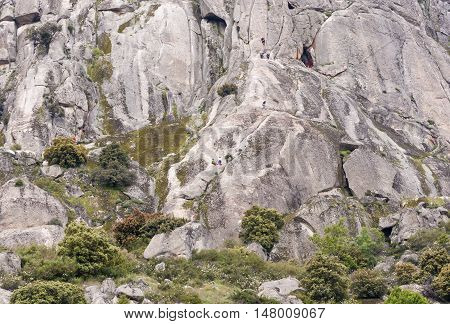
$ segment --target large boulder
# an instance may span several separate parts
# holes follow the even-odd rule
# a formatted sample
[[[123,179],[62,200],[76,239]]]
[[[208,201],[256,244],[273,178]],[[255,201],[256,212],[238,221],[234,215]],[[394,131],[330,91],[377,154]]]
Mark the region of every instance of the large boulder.
[[[93,304],[111,304],[116,292],[116,286],[113,280],[107,277],[100,285],[95,285],[89,286],[85,288],[85,297],[88,303]]]
[[[65,207],[55,198],[43,190],[31,183],[26,179],[12,179],[4,184],[0,189],[0,235],[3,239],[0,243],[5,246],[13,246],[18,243],[29,244],[34,244],[43,243],[47,245],[53,244],[61,238],[62,227],[56,226],[50,226],[47,224],[59,224],[64,227],[68,220]]]
[[[62,227],[55,225],[46,225],[44,226],[40,226],[23,229],[12,229],[4,230],[0,232],[0,245],[9,248],[14,248],[23,246],[36,245],[43,245],[49,247],[55,246],[64,239],[64,230]]]
[[[21,261],[20,257],[16,254],[11,252],[1,252],[0,255],[0,273],[13,274],[18,274],[21,270]]]
[[[33,23],[40,20],[41,13],[40,10],[40,0],[16,0],[15,7],[15,20],[19,27],[20,26]]]
[[[289,276],[288,278],[272,281],[262,283],[258,290],[258,296],[277,300],[279,302],[285,304],[302,304],[302,301],[296,297],[292,295],[295,291],[304,290],[300,286],[298,280]]]
[[[181,227],[180,227],[169,233],[165,233],[154,236],[144,252],[144,258],[148,259],[155,257],[179,257],[190,258],[194,250],[201,250],[209,248],[212,244],[210,234],[204,225],[196,222],[190,222]]]
[[[11,295],[12,297],[12,292],[4,289],[0,288],[0,304],[8,304],[10,303]]]
[[[329,226],[338,223],[342,218],[351,235],[357,235],[363,226],[370,226],[370,216],[365,209],[363,205],[353,198],[345,197],[335,194],[329,195],[319,195],[311,198],[296,212],[293,218],[289,220],[280,233],[280,241],[275,245],[270,254],[270,259],[275,261],[292,259],[300,261],[305,261],[315,253],[316,249],[310,238],[316,233],[323,234],[325,228]]]
[[[448,222],[448,211],[443,207],[431,209],[420,206],[416,208],[409,208],[401,210],[397,213],[381,218],[379,224],[380,229],[389,235],[391,243],[398,244],[402,244],[419,231],[425,229],[436,228],[442,223]]]
[[[115,291],[117,297],[124,296],[128,298],[130,300],[140,303],[142,303],[145,297],[144,298],[144,293],[142,289],[138,287],[135,287],[129,284],[125,284],[127,285],[122,285],[118,287],[117,286],[116,293]]]

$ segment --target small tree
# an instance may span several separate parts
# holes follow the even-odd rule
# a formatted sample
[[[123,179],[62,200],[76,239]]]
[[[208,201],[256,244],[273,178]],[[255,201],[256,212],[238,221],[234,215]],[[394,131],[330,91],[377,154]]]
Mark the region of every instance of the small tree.
[[[420,256],[419,261],[420,268],[426,273],[432,275],[436,275],[440,272],[442,268],[450,262],[450,257],[447,251],[444,247],[440,246],[434,246],[428,248],[424,250]]]
[[[130,160],[128,156],[121,148],[118,144],[110,144],[103,149],[99,157],[100,168],[97,168],[94,172],[92,179],[99,184],[106,187],[126,187],[132,184],[135,179],[135,174],[129,170]]]
[[[282,227],[284,223],[284,216],[273,209],[268,209],[255,206],[246,211],[242,221],[241,227],[242,229],[240,235],[245,244],[256,242],[260,244],[266,251],[270,251],[279,239],[279,234],[278,232]]]
[[[44,151],[44,159],[51,164],[57,164],[63,167],[68,168],[77,167],[87,162],[87,150],[81,145],[77,145],[75,139],[70,138],[66,137],[58,137],[53,140],[52,145]]]
[[[305,269],[305,275],[300,282],[305,289],[307,294],[313,301],[323,303],[338,303],[344,301],[348,296],[348,284],[347,267],[339,261],[338,257],[324,255],[324,254],[319,253],[307,262]]]
[[[351,279],[351,290],[357,298],[380,298],[386,293],[387,289],[386,282],[381,273],[377,271],[368,269],[359,269],[352,274]]]
[[[450,302],[450,264],[448,264],[442,268],[438,276],[434,278],[433,282],[432,283],[432,287],[438,296],[442,299],[447,302]]]
[[[428,300],[424,297],[418,293],[407,290],[404,290],[398,287],[395,287],[391,292],[385,302],[385,304],[428,304]]]
[[[111,275],[115,270],[119,270],[125,261],[118,248],[111,243],[104,232],[100,230],[86,227],[84,224],[72,222],[66,229],[64,240],[59,245],[59,255],[68,257],[76,261],[78,269],[78,275],[83,276],[106,275]]]
[[[14,291],[11,298],[11,303],[14,304],[82,304],[86,303],[83,289],[73,284],[54,281],[36,281]]]

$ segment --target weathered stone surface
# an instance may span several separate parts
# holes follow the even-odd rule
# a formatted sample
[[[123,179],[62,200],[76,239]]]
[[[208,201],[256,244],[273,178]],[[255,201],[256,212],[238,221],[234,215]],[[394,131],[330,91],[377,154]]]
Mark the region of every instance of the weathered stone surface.
[[[40,19],[40,0],[16,0],[15,5],[15,10],[14,14],[16,23],[20,26],[33,23]]]
[[[111,304],[116,292],[116,285],[112,279],[108,278],[103,281],[101,285],[97,285],[89,286],[85,288],[85,297],[88,303],[93,304]]]
[[[380,219],[379,227],[385,231],[390,231],[390,237],[391,243],[399,244],[403,243],[420,230],[424,229],[435,228],[439,226],[439,224],[444,223],[448,221],[448,211],[441,211],[439,208],[435,209],[430,209],[420,206],[414,209],[405,209],[395,214]]]
[[[267,255],[263,247],[258,243],[253,242],[246,247],[247,250],[254,253],[259,256],[259,257],[265,261],[267,260]]]
[[[0,24],[0,65],[4,64],[8,64],[15,61],[16,57],[16,27],[14,22],[10,21],[2,21]]]
[[[32,227],[24,229],[12,229],[4,230],[0,232],[0,245],[9,248],[14,248],[23,246],[36,245],[44,245],[48,247],[54,246],[61,242],[64,237],[64,230],[62,227],[53,225],[47,225],[45,226]]]
[[[154,270],[157,272],[161,272],[165,271],[166,267],[166,266],[165,262],[160,262],[162,263],[159,263],[156,265]]]
[[[60,176],[64,173],[63,169],[60,166],[56,165],[53,165],[49,166],[45,166],[41,167],[41,171],[45,176],[49,177],[56,178]]]
[[[18,185],[17,179],[13,179],[4,184],[0,189],[0,233],[6,230],[23,230],[34,227],[46,225],[53,220],[57,220],[64,226],[67,222],[67,218],[66,211],[63,205],[56,199],[43,190],[28,181],[26,178],[20,179],[22,184]]]
[[[387,273],[391,273],[392,270],[396,262],[395,258],[392,256],[388,256],[390,257],[385,257],[373,268],[376,270],[381,271]]]
[[[418,254],[411,251],[405,251],[400,258],[400,261],[403,262],[407,262],[412,263],[417,265],[419,261],[419,256]]]
[[[0,288],[0,304],[8,304],[10,303],[10,299],[12,295],[12,292],[9,291],[4,289]]]
[[[21,261],[20,257],[16,254],[11,252],[1,252],[0,255],[0,273],[14,274],[18,274],[21,270]]]
[[[116,290],[116,296],[120,297],[122,295],[126,296],[129,299],[136,302],[141,303],[144,299],[144,293],[140,288],[129,286],[131,285],[121,285],[123,286],[119,286]]]
[[[275,261],[292,259],[301,261],[305,261],[315,253],[316,249],[310,238],[315,233],[323,234],[324,229],[328,226],[338,223],[340,219],[344,219],[344,225],[348,227],[351,234],[356,235],[360,231],[362,227],[370,225],[370,217],[361,204],[356,199],[343,197],[335,195],[324,195],[311,198],[303,204],[293,218],[283,228],[280,233],[280,241],[274,247],[270,254],[270,259]]]
[[[259,296],[277,300],[278,302],[286,304],[302,304],[302,301],[295,297],[290,294],[298,290],[304,290],[299,286],[299,282],[297,279],[290,277],[279,280],[266,282],[265,282],[259,287],[258,292]]]
[[[181,257],[190,258],[194,250],[199,250],[206,249],[212,245],[211,242],[212,239],[206,228],[202,225],[194,222],[190,222],[176,229],[170,233],[160,234],[154,236],[144,252],[144,258],[163,257]]]

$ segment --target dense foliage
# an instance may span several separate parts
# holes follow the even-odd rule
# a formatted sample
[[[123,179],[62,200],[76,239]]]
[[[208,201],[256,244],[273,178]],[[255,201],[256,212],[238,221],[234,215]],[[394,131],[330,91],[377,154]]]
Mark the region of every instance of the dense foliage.
[[[332,225],[326,228],[323,236],[316,234],[311,238],[321,253],[326,255],[335,256],[351,270],[355,270],[359,268],[371,268],[375,266],[377,261],[377,255],[383,250],[384,244],[384,236],[379,230],[372,228],[363,228],[360,234],[356,237],[352,237],[344,223],[342,219],[338,224]]]
[[[102,230],[87,227],[83,224],[73,222],[66,229],[66,233],[63,241],[59,244],[59,248],[58,252],[60,256],[64,256],[73,259],[77,264],[77,274],[84,277],[89,276],[103,275],[108,276],[116,276],[122,274],[127,271],[128,264],[118,248],[112,244],[106,235]]]
[[[380,298],[386,293],[387,289],[387,285],[383,275],[379,272],[374,270],[366,269],[359,269],[352,274],[351,279],[351,290],[355,297],[363,299],[366,298]]]
[[[428,304],[428,300],[424,297],[418,293],[396,287],[390,293],[388,297],[385,301],[385,304]]]
[[[444,266],[450,263],[450,257],[447,251],[444,247],[436,245],[428,248],[423,251],[420,256],[419,261],[420,268],[426,273],[433,275],[437,275],[441,270]]]
[[[411,263],[407,262],[399,262],[395,265],[394,272],[396,281],[398,285],[405,285],[413,283],[419,278],[420,274],[420,270],[418,267]]]
[[[147,242],[154,236],[157,234],[170,232],[186,223],[187,220],[168,217],[163,214],[158,213],[154,214],[146,213],[134,209],[133,213],[127,216],[122,220],[116,223],[113,228],[114,235],[118,243],[123,246],[126,246],[139,239],[143,239]]]
[[[11,298],[11,303],[16,304],[81,304],[86,303],[84,296],[84,292],[82,288],[72,284],[55,281],[36,281],[14,291]]]
[[[35,27],[29,30],[28,35],[28,39],[30,39],[38,49],[39,54],[47,54],[51,43],[53,38],[57,32],[62,28],[54,23],[48,22],[39,27]]]
[[[249,243],[256,242],[260,244],[266,251],[270,251],[279,239],[279,235],[278,231],[284,226],[284,216],[273,209],[269,209],[253,206],[252,208],[246,211],[242,220],[240,237],[242,238],[243,242],[247,244]]]
[[[234,292],[231,296],[231,300],[235,303],[240,304],[277,304],[278,302],[272,299],[267,298],[258,296],[253,290],[245,289],[243,290],[238,290]]]
[[[95,169],[93,175],[93,180],[102,186],[115,188],[126,187],[132,184],[135,179],[135,174],[129,170],[130,160],[128,156],[121,148],[118,144],[111,144],[102,149],[99,158],[100,168]]]
[[[52,145],[44,151],[44,159],[51,164],[57,164],[62,167],[69,168],[77,167],[87,162],[87,152],[83,145],[77,145],[75,139],[66,137],[58,137],[53,140]]]
[[[438,276],[434,278],[433,283],[432,281],[432,286],[437,295],[443,300],[447,302],[450,302],[450,264],[448,264],[442,268]]]
[[[325,303],[336,303],[343,302],[348,296],[348,278],[347,274],[348,270],[346,266],[336,257],[317,253],[313,258],[308,261],[305,268],[305,274],[301,281],[302,287],[306,288],[306,293],[314,302]]]

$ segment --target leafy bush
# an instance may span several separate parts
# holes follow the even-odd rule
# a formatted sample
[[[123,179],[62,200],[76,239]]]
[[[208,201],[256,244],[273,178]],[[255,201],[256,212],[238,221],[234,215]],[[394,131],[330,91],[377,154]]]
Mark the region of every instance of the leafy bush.
[[[420,269],[413,264],[408,262],[400,262],[395,265],[394,272],[397,284],[400,285],[405,285],[413,283],[419,278],[420,274]]]
[[[13,290],[17,289],[22,286],[24,282],[21,277],[22,276],[17,275],[4,273],[0,272],[0,288],[8,290]]]
[[[243,290],[238,290],[234,292],[231,296],[231,299],[234,303],[239,304],[277,304],[279,303],[275,300],[263,297],[258,296],[253,290],[245,289]]]
[[[18,251],[22,260],[22,276],[27,280],[53,280],[66,281],[75,277],[77,270],[77,263],[68,257],[60,256],[59,257],[55,249],[44,247],[46,246],[31,246],[23,248]]]
[[[418,293],[407,290],[404,290],[398,287],[397,287],[393,289],[384,303],[387,304],[428,304],[428,300],[424,297]]]
[[[136,210],[132,213],[114,225],[113,230],[115,238],[119,244],[125,246],[138,239],[144,239],[147,241],[157,234],[170,232],[176,228],[184,225],[187,221],[183,219],[169,218],[162,214],[152,214],[146,213]]]
[[[201,304],[202,302],[199,296],[193,291],[189,291],[183,287],[178,285],[168,284],[163,284],[159,286],[160,292],[158,293],[147,293],[146,296],[148,299],[155,303],[162,304],[171,304],[175,303],[186,304]]]
[[[352,274],[351,279],[351,290],[354,295],[358,298],[380,298],[386,293],[387,289],[386,281],[381,273],[377,271],[368,269],[359,269]]]
[[[372,228],[363,228],[360,234],[355,238],[349,235],[349,232],[342,219],[337,224],[326,227],[323,236],[316,234],[312,237],[312,240],[322,254],[324,254],[338,257],[340,261],[344,263],[350,270],[355,270],[359,268],[368,267],[370,268],[375,266],[377,261],[376,256],[382,251],[384,244],[384,236],[379,230]]]
[[[15,186],[18,187],[23,187],[24,185],[24,183],[22,179],[17,179],[15,182]]]
[[[82,304],[86,303],[83,289],[73,284],[54,281],[36,281],[14,291],[11,298],[11,303],[14,304]]]
[[[48,53],[50,45],[56,33],[61,30],[61,27],[53,23],[48,22],[41,26],[30,29],[27,38],[34,42],[34,46],[37,46],[39,53],[44,55]]]
[[[108,168],[110,164],[114,162],[118,162],[121,165],[128,167],[130,163],[130,159],[126,153],[118,144],[115,143],[107,145],[105,148],[103,148],[99,156],[99,161],[100,165],[104,168]]]
[[[77,264],[77,274],[80,276],[93,276],[97,275],[114,276],[122,275],[128,271],[131,265],[127,263],[125,256],[121,254],[120,250],[111,243],[105,233],[101,230],[89,228],[82,224],[73,222],[66,228],[64,240],[59,245],[58,254],[75,260]]]
[[[206,282],[223,282],[235,287],[242,289],[257,289],[263,281],[274,280],[284,278],[290,276],[300,278],[301,274],[301,269],[298,264],[281,262],[273,263],[264,261],[254,253],[250,252],[243,248],[233,248],[235,249],[211,250],[205,250],[194,253],[190,260],[180,259],[169,259],[165,260],[166,268],[164,272],[154,272],[154,266],[161,261],[157,259],[150,260],[147,265],[148,269],[147,274],[156,278],[159,282],[163,282],[168,279],[177,284],[196,286],[202,285]]]
[[[433,246],[424,250],[420,256],[419,261],[420,268],[426,273],[432,275],[436,275],[440,272],[442,268],[450,262],[450,257],[447,251],[444,247],[438,246]]]
[[[438,276],[433,279],[432,286],[433,289],[440,298],[449,303],[450,299],[450,265],[448,264],[442,268]]]
[[[450,241],[449,235],[446,231],[445,226],[441,226],[437,228],[425,229],[420,230],[409,238],[407,243],[410,249],[417,251],[419,251],[425,248],[434,244],[438,244],[444,246],[448,246]]]
[[[224,97],[233,94],[237,94],[237,90],[238,90],[237,86],[234,84],[227,83],[218,88],[217,92],[219,96]]]
[[[240,236],[246,244],[256,242],[260,244],[266,251],[270,251],[279,239],[279,235],[278,231],[284,226],[284,216],[277,212],[276,210],[263,208],[254,205],[252,208],[246,211],[241,224],[242,229]]]
[[[81,145],[77,145],[74,139],[66,137],[58,137],[53,140],[52,145],[44,151],[44,159],[51,164],[57,164],[63,167],[68,168],[77,167],[87,162],[87,150]]]
[[[307,262],[305,269],[305,274],[301,281],[302,287],[306,288],[306,293],[313,301],[323,303],[338,303],[344,301],[348,296],[348,286],[347,267],[336,257],[317,253],[314,257]]]
[[[130,160],[127,154],[122,150],[118,144],[110,144],[103,149],[99,157],[100,168],[95,170],[94,169],[93,180],[103,186],[108,187],[125,187],[131,185],[135,179],[135,174],[129,170]]]

